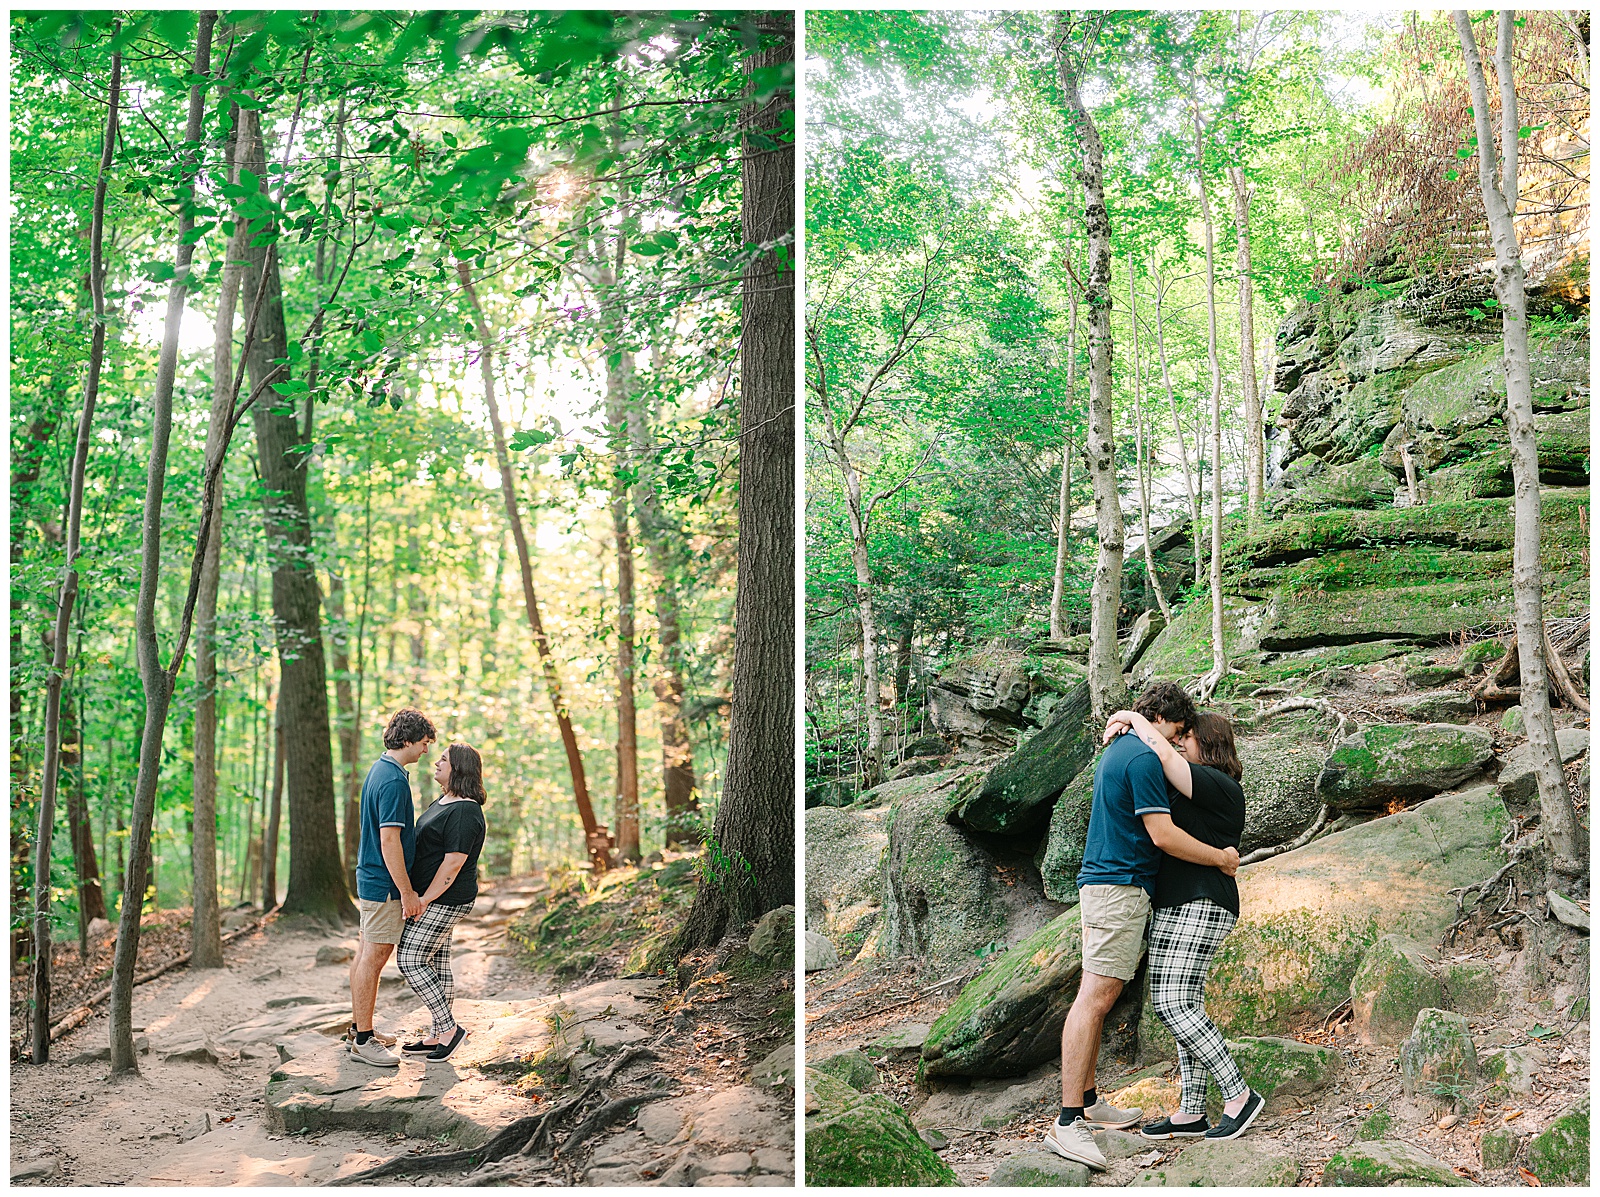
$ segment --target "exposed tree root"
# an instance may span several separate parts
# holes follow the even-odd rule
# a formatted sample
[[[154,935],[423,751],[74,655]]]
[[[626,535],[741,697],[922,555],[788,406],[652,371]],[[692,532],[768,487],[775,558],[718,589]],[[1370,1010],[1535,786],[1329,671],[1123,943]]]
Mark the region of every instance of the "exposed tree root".
[[[1293,840],[1282,845],[1261,848],[1253,851],[1240,859],[1240,867],[1297,849],[1309,843],[1323,828],[1328,821],[1329,806],[1325,802],[1321,807],[1317,818],[1307,830]]]

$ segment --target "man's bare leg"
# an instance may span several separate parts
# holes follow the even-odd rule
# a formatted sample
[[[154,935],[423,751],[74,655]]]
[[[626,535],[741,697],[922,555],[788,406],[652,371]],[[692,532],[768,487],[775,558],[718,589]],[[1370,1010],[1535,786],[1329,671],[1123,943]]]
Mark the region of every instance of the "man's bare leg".
[[[394,950],[394,945],[369,943],[362,937],[350,971],[350,981],[352,996],[353,1021],[358,1031],[372,1031],[376,1000],[382,968]]]
[[[1085,971],[1082,975],[1078,992],[1062,1029],[1062,1106],[1079,1107],[1087,1090],[1094,1087],[1095,1069],[1104,1021],[1125,985],[1122,980]]]

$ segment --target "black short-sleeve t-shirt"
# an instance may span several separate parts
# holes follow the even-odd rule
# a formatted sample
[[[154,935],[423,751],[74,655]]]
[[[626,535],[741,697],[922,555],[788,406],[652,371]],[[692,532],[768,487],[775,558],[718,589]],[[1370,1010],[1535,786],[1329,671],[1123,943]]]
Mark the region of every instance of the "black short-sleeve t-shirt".
[[[477,897],[476,866],[485,840],[486,823],[479,803],[468,799],[448,800],[438,799],[418,819],[416,825],[416,847],[410,874],[411,886],[420,896],[431,885],[447,853],[456,852],[466,854],[467,858],[455,880],[435,901],[443,905],[468,905]]]
[[[1188,799],[1174,789],[1171,793],[1171,816],[1175,825],[1206,844],[1218,848],[1240,846],[1245,820],[1245,796],[1240,784],[1224,772],[1209,766],[1190,764],[1193,794]],[[1181,905],[1200,898],[1208,898],[1237,916],[1240,910],[1237,883],[1216,867],[1194,864],[1163,853],[1152,905],[1158,909]]]

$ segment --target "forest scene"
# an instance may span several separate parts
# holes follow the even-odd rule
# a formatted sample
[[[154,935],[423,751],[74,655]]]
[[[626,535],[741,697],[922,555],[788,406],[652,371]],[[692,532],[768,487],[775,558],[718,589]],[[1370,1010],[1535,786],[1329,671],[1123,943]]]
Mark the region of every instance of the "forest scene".
[[[1589,13],[1118,12],[809,12],[806,19],[805,1136],[808,1183],[844,1185],[1587,1185],[1589,1181]],[[1086,1050],[1084,1097],[1067,1092],[1062,1055],[1089,982],[1086,870],[1107,719],[1161,682],[1228,729],[1243,797],[1234,913],[1184,1009],[1204,1009],[1248,1089],[1249,1131],[1219,1138],[1149,1136],[1141,1121],[1232,1118],[1213,1070],[1202,1116],[1179,1081],[1191,1062],[1145,948]],[[1120,1128],[1096,1129],[1087,1108],[1132,1111]],[[1078,1158],[1052,1146],[1073,1125],[1086,1141]]]
[[[794,1143],[794,15],[773,13],[278,11],[15,13],[11,19],[11,1180],[35,1184],[580,1183],[792,1183]],[[482,806],[479,838],[445,860],[475,871],[476,897],[409,896],[466,914],[427,958],[432,996],[357,916],[365,833],[384,889],[414,865],[376,856],[380,831],[364,807],[366,778],[386,759],[405,772],[416,814],[467,797]],[[389,952],[363,1027],[356,978],[373,942]],[[440,1033],[442,1000],[461,1033],[396,1062],[396,1038]],[[390,742],[402,707],[419,710],[427,729]]]

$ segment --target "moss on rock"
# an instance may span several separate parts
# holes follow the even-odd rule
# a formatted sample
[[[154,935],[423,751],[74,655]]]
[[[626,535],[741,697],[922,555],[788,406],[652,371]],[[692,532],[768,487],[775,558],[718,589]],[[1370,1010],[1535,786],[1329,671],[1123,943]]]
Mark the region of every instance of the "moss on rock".
[[[1589,1098],[1585,1098],[1559,1117],[1530,1142],[1528,1152],[1529,1166],[1542,1183],[1586,1185],[1590,1177],[1589,1156]]]
[[[1449,1165],[1406,1143],[1396,1141],[1356,1142],[1356,1144],[1335,1153],[1324,1166],[1323,1187],[1364,1187],[1467,1186],[1471,1183],[1457,1175]]]
[[[1308,1044],[1288,1038],[1245,1036],[1227,1041],[1228,1049],[1246,1082],[1275,1108],[1274,1098],[1310,1099],[1331,1088],[1343,1072],[1342,1061],[1337,1049]],[[1221,1116],[1224,1098],[1213,1080],[1208,1080],[1208,1107],[1214,1119]]]
[[[1354,1027],[1363,1043],[1400,1043],[1412,1029],[1420,1010],[1445,1006],[1445,988],[1428,968],[1426,946],[1398,935],[1384,935],[1368,950],[1351,982],[1350,991]]]
[[[1085,768],[1065,789],[1053,806],[1047,836],[1037,861],[1046,895],[1054,901],[1072,903],[1078,900],[1077,876],[1081,866],[1092,805],[1093,768]]]
[[[1514,1162],[1520,1146],[1520,1136],[1510,1129],[1492,1129],[1484,1132],[1479,1143],[1480,1161],[1483,1171],[1496,1171],[1511,1166]]]
[[[1084,679],[1067,686],[1053,711],[1051,722],[988,772],[982,785],[955,810],[955,818],[978,831],[1013,834],[1037,827],[1047,808],[1095,757],[1099,743],[1097,733],[1087,725],[1090,711],[1088,683]]]
[[[1434,1008],[1419,1011],[1412,1031],[1401,1046],[1400,1058],[1402,1089],[1408,1096],[1430,1098],[1439,1104],[1459,1108],[1464,1107],[1466,1095],[1474,1088],[1479,1073],[1477,1055],[1465,1018],[1458,1014]]]
[[[1495,758],[1491,734],[1479,727],[1442,724],[1387,724],[1368,727],[1341,742],[1326,761],[1317,782],[1317,791],[1335,811],[1378,810],[1396,799],[1411,801],[1427,798],[1478,775]]]
[[[806,1183],[815,1186],[953,1186],[961,1184],[953,1171],[924,1143],[903,1109],[884,1095],[860,1093],[833,1077],[809,1067],[805,1073],[807,1108],[816,1110],[806,1116]]]

